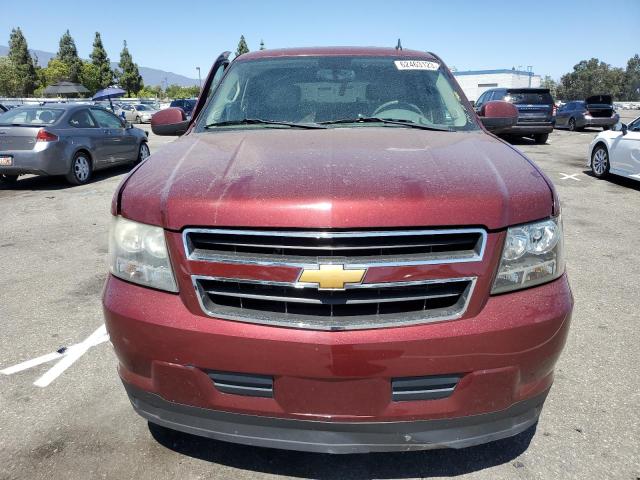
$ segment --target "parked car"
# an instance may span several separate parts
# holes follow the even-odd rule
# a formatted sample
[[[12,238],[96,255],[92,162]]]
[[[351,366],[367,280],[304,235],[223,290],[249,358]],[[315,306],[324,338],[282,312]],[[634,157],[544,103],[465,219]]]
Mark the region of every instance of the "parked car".
[[[602,127],[603,130],[607,130],[619,122],[619,116],[615,111],[613,107],[612,98],[610,95],[595,95],[583,101],[570,101],[557,110],[555,128],[566,128],[571,131],[580,130],[586,127]]]
[[[5,112],[9,110],[9,108],[4,106],[3,104],[0,104],[0,112]]]
[[[560,208],[553,184],[526,155],[487,133],[485,127],[506,128],[517,123],[518,111],[504,101],[487,102],[477,117],[441,58],[421,51],[349,47],[257,51],[228,60],[229,51],[220,56],[209,73],[190,122],[180,108],[165,109],[151,119],[155,134],[184,135],[137,168],[114,194],[110,240],[110,271],[103,298],[106,325],[120,364],[118,370],[135,410],[151,422],[186,432],[232,442],[297,450],[343,453],[469,446],[514,435],[535,424],[553,380],[553,370],[567,337],[573,302],[565,271]]]
[[[122,104],[119,109],[116,110],[116,115],[127,121],[134,123],[150,123],[152,116],[159,111],[149,105],[143,104]]]
[[[611,174],[622,176],[638,181],[640,180],[640,116],[628,125],[622,123],[616,124],[613,129],[599,133],[591,143],[589,149],[589,158],[587,165],[596,177],[603,178]]]
[[[83,184],[89,181],[94,171],[118,164],[142,161],[150,155],[145,132],[126,124],[111,113],[100,107],[74,104],[49,104],[45,106],[24,106],[13,109],[0,115],[0,180],[4,183],[14,183],[22,174],[47,175],[64,175],[71,184]]]
[[[555,105],[549,89],[539,88],[496,88],[488,90],[481,95],[475,104],[476,111],[480,110],[487,101],[503,100],[512,103],[518,109],[519,117],[516,125],[508,129],[502,130],[500,134],[533,138],[536,143],[543,144],[547,142],[549,134],[553,131]]]
[[[182,109],[186,113],[187,119],[191,117],[193,110],[196,104],[196,99],[178,99],[174,100],[170,103],[170,107],[177,107]]]

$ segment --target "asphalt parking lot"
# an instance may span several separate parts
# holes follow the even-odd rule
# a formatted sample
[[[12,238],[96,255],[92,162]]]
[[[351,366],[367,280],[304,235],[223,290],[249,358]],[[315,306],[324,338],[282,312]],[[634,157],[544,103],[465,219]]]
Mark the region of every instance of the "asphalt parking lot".
[[[556,379],[537,427],[511,439],[464,450],[342,456],[296,453],[226,444],[151,427],[133,412],[116,374],[116,359],[102,330],[100,295],[106,273],[107,232],[112,191],[129,169],[122,168],[97,174],[92,184],[70,188],[61,178],[22,178],[13,189],[0,191],[0,370],[34,359],[24,370],[0,377],[0,479],[175,478],[316,478],[339,479],[445,477],[467,474],[469,478],[640,479],[640,313],[640,251],[636,243],[640,229],[640,182],[617,179],[600,181],[590,175],[585,165],[586,149],[597,130],[581,132],[555,131],[546,146],[523,140],[516,145],[538,163],[557,186],[562,203],[569,274],[576,302],[571,333],[556,372]],[[49,373],[61,356],[55,351],[73,345],[79,359],[62,372],[62,366]],[[170,140],[150,136],[151,152]],[[621,113],[626,122],[640,113],[626,110]]]

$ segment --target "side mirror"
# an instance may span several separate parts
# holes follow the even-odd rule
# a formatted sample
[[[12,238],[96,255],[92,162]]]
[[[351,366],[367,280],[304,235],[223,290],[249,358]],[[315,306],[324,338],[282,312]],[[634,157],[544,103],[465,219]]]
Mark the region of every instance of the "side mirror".
[[[623,136],[627,134],[628,130],[628,126],[625,123],[619,122],[618,123],[614,125],[612,129],[615,131],[621,132]]]
[[[475,108],[476,102],[477,101],[471,100],[470,101],[471,106]]]
[[[189,121],[181,108],[175,107],[170,107],[154,114],[151,119],[151,128],[154,134],[162,136],[179,136],[184,134],[187,130],[189,125]]]
[[[493,133],[499,133],[507,129],[516,125],[518,120],[518,110],[513,104],[503,101],[490,101],[483,104],[478,113],[479,117],[486,129]]]

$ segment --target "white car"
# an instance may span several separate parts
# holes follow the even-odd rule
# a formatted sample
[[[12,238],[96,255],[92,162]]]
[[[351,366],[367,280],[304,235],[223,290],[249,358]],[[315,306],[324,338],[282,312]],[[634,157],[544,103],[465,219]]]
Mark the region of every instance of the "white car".
[[[640,181],[640,116],[628,125],[618,123],[612,130],[604,131],[597,135],[589,146],[589,160],[587,165],[597,178],[603,178],[610,174],[618,175]]]

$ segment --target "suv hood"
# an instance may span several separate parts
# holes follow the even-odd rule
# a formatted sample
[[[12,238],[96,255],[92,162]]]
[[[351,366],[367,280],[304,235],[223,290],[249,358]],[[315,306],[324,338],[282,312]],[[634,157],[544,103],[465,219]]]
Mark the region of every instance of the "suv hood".
[[[319,130],[255,129],[189,134],[164,147],[146,161],[125,180],[116,209],[127,218],[176,230],[189,226],[224,226],[314,228],[355,228],[425,226],[484,226],[492,230],[552,215],[553,201],[551,189],[542,174],[516,150],[484,132],[437,132],[395,127],[359,127]]]

